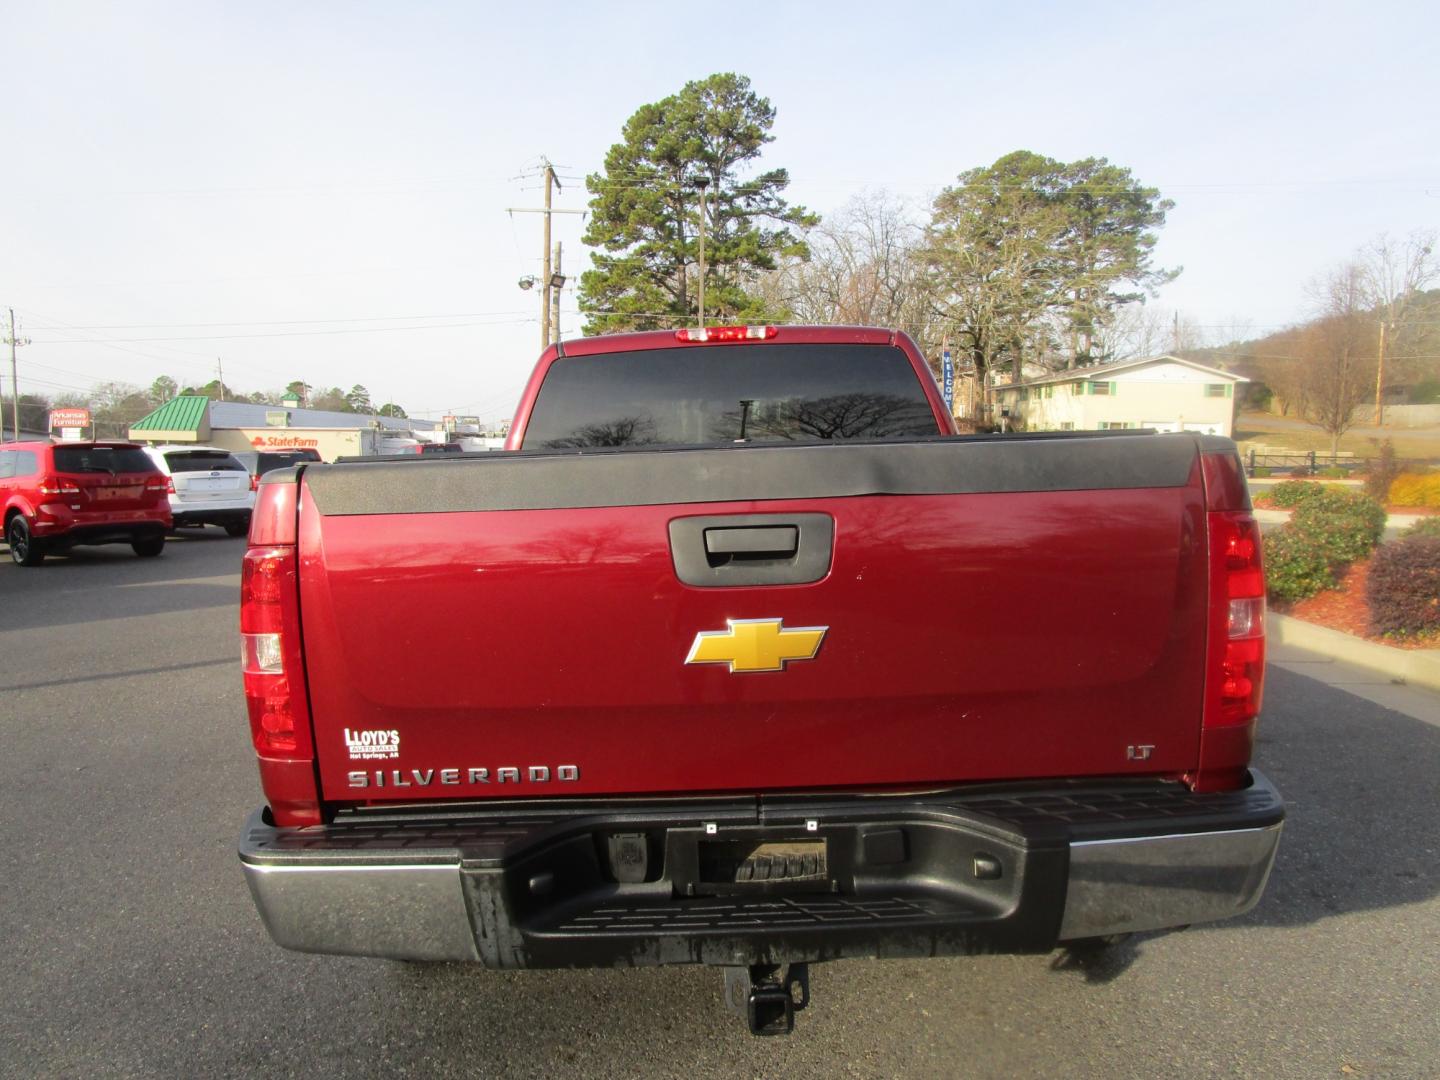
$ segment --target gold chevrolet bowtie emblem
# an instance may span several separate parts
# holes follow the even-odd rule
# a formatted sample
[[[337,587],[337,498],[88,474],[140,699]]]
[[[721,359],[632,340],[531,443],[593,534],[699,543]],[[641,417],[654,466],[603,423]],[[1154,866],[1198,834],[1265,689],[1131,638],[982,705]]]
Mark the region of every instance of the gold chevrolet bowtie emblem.
[[[705,631],[697,633],[686,660],[686,664],[727,663],[731,672],[764,672],[783,671],[788,661],[814,659],[829,627],[801,627],[785,628],[781,619],[728,619],[729,629],[722,631]]]

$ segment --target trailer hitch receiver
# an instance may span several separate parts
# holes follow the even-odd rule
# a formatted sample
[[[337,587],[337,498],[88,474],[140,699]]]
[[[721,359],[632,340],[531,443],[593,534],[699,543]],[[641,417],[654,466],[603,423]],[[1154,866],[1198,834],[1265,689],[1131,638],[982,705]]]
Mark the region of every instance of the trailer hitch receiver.
[[[794,1014],[808,1006],[810,999],[807,963],[783,965],[761,965],[725,967],[725,996],[730,1007],[745,1016],[751,1034],[763,1036],[790,1034],[794,1028]]]

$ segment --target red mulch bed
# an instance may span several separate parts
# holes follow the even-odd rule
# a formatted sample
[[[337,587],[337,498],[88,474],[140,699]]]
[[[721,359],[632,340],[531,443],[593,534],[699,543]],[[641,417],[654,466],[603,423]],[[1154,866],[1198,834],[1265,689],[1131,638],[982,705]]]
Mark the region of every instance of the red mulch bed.
[[[1366,639],[1372,642],[1400,649],[1432,649],[1440,647],[1440,638],[1434,637],[1402,639],[1370,634],[1368,607],[1365,600],[1365,584],[1370,562],[1368,558],[1351,565],[1340,577],[1338,587],[1302,601],[1291,603],[1274,602],[1271,606],[1276,612]]]

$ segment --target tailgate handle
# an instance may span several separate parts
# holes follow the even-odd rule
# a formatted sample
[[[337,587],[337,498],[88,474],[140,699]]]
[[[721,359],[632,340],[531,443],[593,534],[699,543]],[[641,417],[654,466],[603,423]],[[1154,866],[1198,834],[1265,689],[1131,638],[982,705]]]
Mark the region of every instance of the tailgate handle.
[[[792,558],[796,552],[799,540],[799,527],[792,525],[768,527],[732,527],[708,528],[704,530],[705,547],[707,554],[740,558]]]
[[[784,514],[737,514],[684,517],[671,520],[668,528],[673,565],[678,579],[688,585],[703,587],[723,587],[806,584],[819,581],[829,573],[834,547],[835,521],[828,513],[801,512]]]

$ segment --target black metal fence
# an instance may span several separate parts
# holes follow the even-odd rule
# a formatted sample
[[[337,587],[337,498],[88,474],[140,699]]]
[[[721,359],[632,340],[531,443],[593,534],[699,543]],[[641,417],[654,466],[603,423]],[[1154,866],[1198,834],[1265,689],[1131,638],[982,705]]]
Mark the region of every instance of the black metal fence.
[[[1287,453],[1258,453],[1253,448],[1246,453],[1246,469],[1252,476],[1257,467],[1283,472],[1304,469],[1308,475],[1315,476],[1321,469],[1338,468],[1351,472],[1364,468],[1365,461],[1351,456],[1329,455],[1315,451]]]

